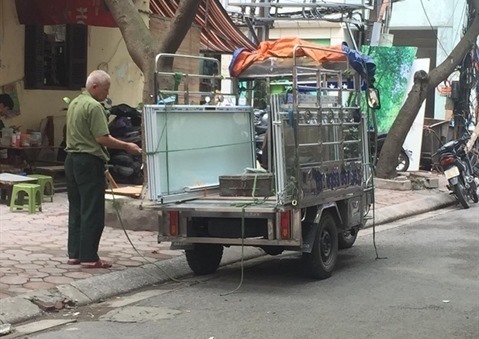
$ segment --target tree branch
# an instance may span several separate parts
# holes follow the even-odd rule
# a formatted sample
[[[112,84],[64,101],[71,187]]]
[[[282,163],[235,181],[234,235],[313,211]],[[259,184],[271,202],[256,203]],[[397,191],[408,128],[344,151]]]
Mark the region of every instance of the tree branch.
[[[175,16],[169,27],[168,31],[163,38],[160,48],[161,51],[167,53],[175,53],[178,49],[193,23],[197,13],[199,5],[203,0],[181,0],[181,1],[175,13]],[[173,58],[162,58],[158,67],[159,69],[166,70],[171,69],[173,64]]]
[[[152,49],[155,44],[152,36],[147,26],[144,22],[135,4],[130,0],[104,0],[118,26],[125,41],[127,49],[134,63],[144,72],[146,68],[144,55],[156,54]]]

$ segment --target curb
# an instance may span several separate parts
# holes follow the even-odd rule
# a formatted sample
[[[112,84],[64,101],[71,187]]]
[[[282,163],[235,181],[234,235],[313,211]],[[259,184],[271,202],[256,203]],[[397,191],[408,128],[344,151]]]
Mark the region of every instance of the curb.
[[[425,196],[424,198],[402,203],[396,205],[386,206],[376,211],[370,211],[367,216],[371,218],[365,222],[365,228],[373,227],[373,214],[374,216],[374,224],[379,225],[395,221],[407,217],[413,216],[435,210],[453,205],[457,203],[456,198],[448,193],[445,193],[440,195],[435,195]]]
[[[52,306],[52,308],[59,303],[62,305],[73,301],[76,305],[81,306],[103,301],[103,300],[120,294],[124,294],[145,287],[166,282],[192,274],[184,256],[174,258],[146,264],[140,267],[129,268],[124,270],[96,276],[76,281],[69,284],[60,285],[48,290],[39,290],[24,295],[0,299],[0,324],[15,324],[32,319],[42,314],[45,306]],[[224,252],[220,267],[241,261],[241,247],[231,247],[230,250]],[[248,260],[265,255],[263,251],[257,248],[245,247],[243,259]]]

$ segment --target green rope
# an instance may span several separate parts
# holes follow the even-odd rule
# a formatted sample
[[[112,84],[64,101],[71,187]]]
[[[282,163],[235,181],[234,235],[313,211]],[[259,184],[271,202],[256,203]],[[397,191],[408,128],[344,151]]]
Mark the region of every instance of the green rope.
[[[181,152],[197,150],[211,149],[216,148],[226,147],[240,145],[247,144],[251,144],[251,141],[247,141],[245,142],[231,143],[225,144],[215,145],[204,147],[197,147],[181,149],[173,150],[168,150],[162,151],[158,150],[160,145],[158,144],[157,150],[152,152],[145,152],[146,155],[154,155],[160,153]]]
[[[173,74],[174,84],[174,91],[178,92],[179,86],[183,77],[183,73],[179,72],[175,72],[174,76]],[[175,104],[178,104],[178,94],[175,94]]]
[[[252,194],[253,201],[242,203],[236,203],[231,206],[242,207],[241,228],[241,259],[240,263],[241,267],[241,274],[240,281],[235,289],[220,295],[223,296],[228,295],[233,293],[240,289],[242,285],[244,278],[244,255],[245,223],[245,211],[247,207],[264,203],[269,197],[266,197],[262,200],[255,198],[256,187],[258,174],[255,174],[253,183]]]

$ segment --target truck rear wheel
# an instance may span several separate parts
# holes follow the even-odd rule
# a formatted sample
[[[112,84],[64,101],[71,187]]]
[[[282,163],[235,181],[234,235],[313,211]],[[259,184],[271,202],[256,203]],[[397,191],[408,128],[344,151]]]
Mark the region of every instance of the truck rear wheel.
[[[185,250],[186,259],[189,266],[195,274],[200,275],[204,275],[214,273],[218,268],[222,257],[223,251],[223,246],[216,244],[195,244],[194,248],[190,250]]]
[[[336,265],[338,250],[338,237],[336,221],[334,217],[329,212],[324,212],[321,217],[316,236],[311,253],[303,253],[303,257],[310,275],[316,279],[325,279],[330,277]]]

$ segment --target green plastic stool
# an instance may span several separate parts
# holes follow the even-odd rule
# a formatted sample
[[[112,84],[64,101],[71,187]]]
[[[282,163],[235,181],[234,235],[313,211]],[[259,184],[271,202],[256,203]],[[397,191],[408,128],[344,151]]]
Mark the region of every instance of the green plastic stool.
[[[41,186],[38,184],[23,183],[13,184],[11,199],[10,204],[10,212],[19,211],[23,211],[28,210],[29,213],[34,213],[38,210],[40,213],[42,210],[42,199]]]
[[[32,175],[28,175],[28,177],[36,178],[38,183],[41,187],[42,197],[42,201],[45,201],[45,198],[50,200],[48,201],[53,202],[54,188],[53,182],[53,178],[51,176],[39,174],[30,174]]]

